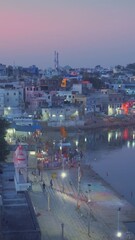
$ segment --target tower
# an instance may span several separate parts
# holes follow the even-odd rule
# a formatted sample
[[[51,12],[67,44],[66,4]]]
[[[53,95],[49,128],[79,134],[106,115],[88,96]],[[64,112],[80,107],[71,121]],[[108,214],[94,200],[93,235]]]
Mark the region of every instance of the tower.
[[[54,53],[54,66],[55,70],[58,70],[59,68],[59,54],[56,50]]]

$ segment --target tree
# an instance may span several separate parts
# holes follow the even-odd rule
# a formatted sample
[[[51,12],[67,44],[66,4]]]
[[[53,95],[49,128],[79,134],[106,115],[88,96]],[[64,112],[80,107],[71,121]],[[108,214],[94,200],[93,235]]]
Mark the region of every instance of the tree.
[[[100,78],[96,77],[91,77],[90,80],[91,84],[92,82],[93,88],[97,89],[100,89],[104,87],[104,84]]]
[[[135,70],[135,63],[130,63],[132,64],[129,64],[125,67],[131,70]]]
[[[8,145],[5,139],[6,131],[9,126],[9,124],[5,119],[1,118],[0,119],[0,161],[4,161],[9,153],[8,146]]]
[[[13,68],[10,64],[7,68],[7,73],[8,77],[13,76]]]

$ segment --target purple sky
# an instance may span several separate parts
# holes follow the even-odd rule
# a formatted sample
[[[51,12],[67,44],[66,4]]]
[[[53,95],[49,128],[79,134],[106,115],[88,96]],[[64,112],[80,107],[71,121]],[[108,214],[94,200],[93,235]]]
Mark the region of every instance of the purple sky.
[[[134,25],[135,21],[135,0],[3,0],[0,4],[0,63],[14,65],[29,66],[34,64],[41,68],[54,67],[54,52],[55,50],[59,52],[59,61],[61,66],[69,65],[73,67],[92,67],[99,64],[106,67],[113,66],[118,64],[125,65],[135,62],[135,29]]]

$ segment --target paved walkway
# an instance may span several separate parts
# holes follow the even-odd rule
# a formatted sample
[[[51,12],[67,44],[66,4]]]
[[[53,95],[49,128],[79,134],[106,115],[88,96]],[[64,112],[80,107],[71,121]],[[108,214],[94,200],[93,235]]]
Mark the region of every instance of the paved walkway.
[[[118,239],[116,235],[119,224],[119,229],[123,234],[121,239],[135,239],[135,237],[131,234],[127,236],[127,230],[125,225],[123,222],[135,221],[135,208],[131,205],[119,195],[90,168],[86,167],[81,168],[81,180],[79,188],[79,199],[78,196],[78,169],[76,168],[67,169],[66,172],[67,175],[63,183],[61,177],[61,170],[45,170],[43,173],[43,179],[46,184],[46,188],[43,192],[41,178],[39,175],[35,180],[31,173],[28,175],[33,182],[32,187],[32,191],[29,192],[35,209],[42,234],[42,240],[55,240],[59,239],[70,240],[85,240],[89,239],[96,240],[111,240]],[[55,175],[57,176],[53,180],[53,190],[50,186],[50,179]],[[119,207],[121,211],[118,211]],[[119,221],[118,218],[118,213],[119,215]]]

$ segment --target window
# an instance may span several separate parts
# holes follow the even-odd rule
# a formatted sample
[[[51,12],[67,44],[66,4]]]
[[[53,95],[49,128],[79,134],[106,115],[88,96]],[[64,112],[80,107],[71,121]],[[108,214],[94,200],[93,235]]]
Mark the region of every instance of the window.
[[[9,95],[9,93],[6,94]]]
[[[16,95],[16,93],[13,94]]]

